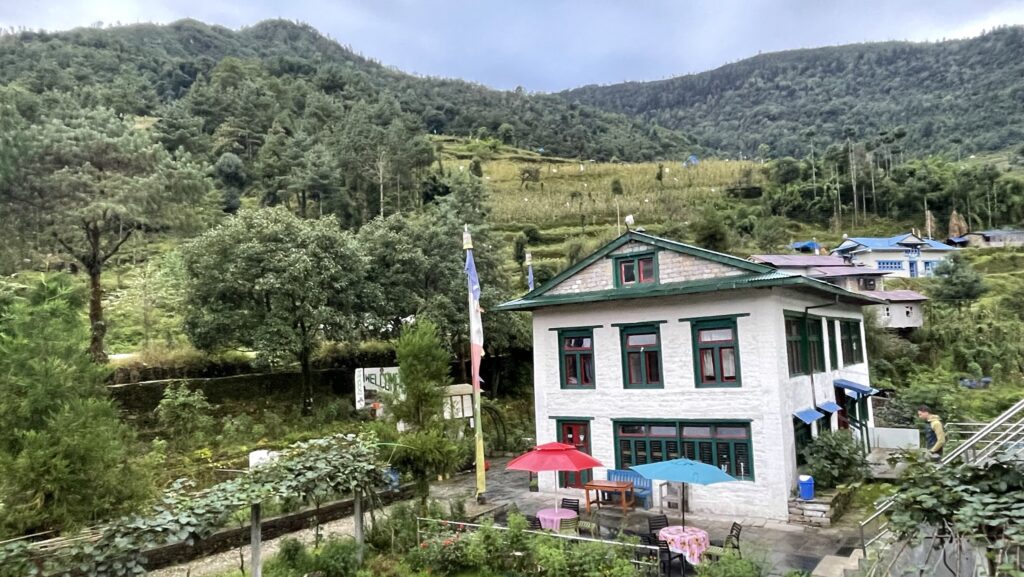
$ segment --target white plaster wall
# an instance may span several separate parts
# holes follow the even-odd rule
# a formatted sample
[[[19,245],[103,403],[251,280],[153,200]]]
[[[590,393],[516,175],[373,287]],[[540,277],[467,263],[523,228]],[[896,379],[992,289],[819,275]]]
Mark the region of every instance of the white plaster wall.
[[[886,305],[876,305],[869,308],[876,310],[876,315],[881,325],[886,328],[917,328],[923,326],[924,322],[924,316],[922,303],[918,302],[911,302],[909,303],[894,303]],[[886,307],[890,312],[886,316]]]
[[[904,253],[904,249],[896,250],[874,250],[856,253],[852,256],[854,263],[877,268],[878,261],[891,260],[900,260],[903,264],[902,269],[897,271],[887,270],[889,278],[899,277],[904,278],[910,278],[909,260]],[[946,259],[953,251],[942,251],[921,249],[921,256],[916,259],[918,263],[918,277],[926,276],[925,261],[940,261]]]
[[[788,498],[795,483],[795,463],[792,412],[811,404],[808,377],[790,379],[786,360],[783,309],[802,310],[804,306],[829,302],[826,298],[783,289],[761,289],[701,295],[554,307],[534,312],[535,399],[538,443],[557,440],[556,417],[590,417],[592,454],[609,467],[615,467],[613,419],[751,419],[755,480],[690,488],[690,507],[695,511],[737,516],[741,515],[788,519]],[[677,319],[748,313],[737,320],[742,388],[695,388],[690,324]],[[610,324],[661,321],[661,334],[664,389],[623,389],[619,329]],[[596,388],[592,390],[560,390],[557,331],[552,329],[597,325],[594,331]],[[831,374],[815,375],[818,402],[833,400]],[[824,315],[860,318],[859,308],[847,305],[812,311]],[[866,363],[834,372],[866,384]],[[539,487],[547,492],[555,489],[555,473],[541,474]],[[595,471],[595,478],[604,478],[604,469]]]

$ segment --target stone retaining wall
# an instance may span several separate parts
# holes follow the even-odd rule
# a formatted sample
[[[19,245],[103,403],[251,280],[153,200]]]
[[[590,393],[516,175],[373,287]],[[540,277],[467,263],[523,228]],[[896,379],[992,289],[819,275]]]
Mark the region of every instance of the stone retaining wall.
[[[789,500],[789,522],[819,527],[829,527],[841,517],[850,503],[854,494],[854,489],[845,488],[829,491],[818,492],[813,500],[804,500],[796,498]]]

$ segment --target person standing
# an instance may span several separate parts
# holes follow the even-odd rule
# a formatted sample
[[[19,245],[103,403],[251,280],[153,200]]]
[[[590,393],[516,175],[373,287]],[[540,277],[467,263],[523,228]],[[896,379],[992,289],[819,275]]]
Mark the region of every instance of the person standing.
[[[931,458],[935,460],[941,460],[943,449],[946,442],[946,437],[943,424],[939,416],[932,413],[931,409],[925,405],[918,406],[918,417],[925,421],[929,426],[926,432],[926,447]]]

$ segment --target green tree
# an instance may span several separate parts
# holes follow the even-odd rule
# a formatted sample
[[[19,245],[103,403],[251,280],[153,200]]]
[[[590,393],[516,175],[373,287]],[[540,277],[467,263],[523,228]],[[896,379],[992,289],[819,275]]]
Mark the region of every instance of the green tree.
[[[515,129],[511,124],[503,123],[498,127],[497,134],[498,138],[502,141],[503,144],[512,145],[515,143]]]
[[[132,450],[131,430],[122,423],[104,388],[102,370],[92,362],[82,346],[88,332],[79,313],[87,297],[65,277],[45,277],[33,286],[17,288],[0,299],[0,471],[0,537],[49,530],[69,530],[130,511],[150,494],[153,481]]]
[[[421,508],[425,510],[429,496],[429,482],[441,475],[451,474],[466,457],[464,447],[450,440],[453,434],[443,416],[443,406],[446,386],[450,385],[450,357],[443,346],[436,325],[428,321],[418,321],[404,331],[396,346],[400,372],[400,390],[386,398],[385,402],[393,422],[402,424],[403,434],[399,436],[394,463],[413,476]]]
[[[787,229],[788,219],[777,216],[769,216],[757,219],[753,227],[752,235],[756,245],[759,250],[770,253],[775,251],[785,244],[788,237],[788,233]]]
[[[958,310],[964,305],[969,306],[984,295],[988,290],[981,275],[971,267],[969,263],[958,253],[953,253],[935,268],[931,286],[930,296],[936,300],[955,305]]]
[[[729,236],[729,232],[723,220],[715,210],[707,210],[693,223],[692,228],[695,238],[695,243],[699,246],[710,250],[722,252],[726,251],[729,247],[730,241]]]
[[[241,212],[187,245],[183,254],[187,286],[185,331],[199,349],[211,350],[229,347],[245,347],[256,351],[261,361],[274,364],[293,359],[302,367],[303,413],[310,413],[314,404],[310,358],[325,337],[350,336],[357,326],[356,317],[366,293],[365,262],[353,236],[341,230],[333,218],[310,221],[300,219],[283,208]]]
[[[31,152],[31,164],[23,167],[19,186],[0,189],[0,200],[32,208],[59,248],[80,263],[89,276],[90,355],[97,361],[105,361],[104,338],[107,329],[104,321],[102,275],[107,263],[138,229],[195,225],[210,187],[203,168],[186,153],[173,157],[153,139],[152,135],[115,116],[108,110],[99,109],[71,113],[64,119],[56,118],[32,125],[23,136]]]

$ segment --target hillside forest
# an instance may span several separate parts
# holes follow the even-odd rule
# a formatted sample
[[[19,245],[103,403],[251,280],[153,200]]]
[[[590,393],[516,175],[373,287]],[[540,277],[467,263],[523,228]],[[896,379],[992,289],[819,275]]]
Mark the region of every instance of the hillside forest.
[[[762,56],[701,75],[647,85],[585,89],[558,95],[495,91],[462,81],[411,76],[358,55],[305,25],[273,20],[235,31],[192,22],[0,35],[0,274],[0,469],[12,472],[0,478],[0,537],[75,530],[136,509],[179,476],[204,486],[256,448],[268,448],[365,426],[350,399],[316,387],[316,371],[363,362],[394,363],[396,341],[423,320],[460,379],[468,355],[463,230],[471,231],[483,295],[488,394],[509,423],[508,450],[520,450],[532,431],[529,316],[489,310],[527,289],[527,254],[540,284],[620,233],[626,214],[649,232],[740,256],[785,250],[790,241],[816,239],[830,247],[849,236],[889,236],[912,230],[940,239],[969,230],[1024,226],[1024,139],[1020,131],[1020,61],[1007,57],[1021,41],[1021,29],[998,30],[975,39],[922,45],[863,45]],[[930,294],[927,327],[902,336],[869,328],[872,381],[892,397],[878,418],[885,423],[910,426],[915,403],[927,402],[948,420],[991,418],[1024,392],[1024,266],[1018,251],[972,249],[934,278],[890,283]],[[187,377],[219,371],[295,373],[295,395],[214,403],[186,387],[168,387],[158,410],[132,413],[112,403],[107,386],[119,372],[141,372],[157,367]],[[990,390],[963,390],[958,377],[993,376]],[[90,434],[75,434],[74,424],[85,422]],[[63,473],[73,461],[82,476]]]

